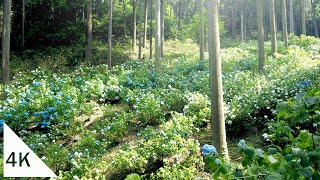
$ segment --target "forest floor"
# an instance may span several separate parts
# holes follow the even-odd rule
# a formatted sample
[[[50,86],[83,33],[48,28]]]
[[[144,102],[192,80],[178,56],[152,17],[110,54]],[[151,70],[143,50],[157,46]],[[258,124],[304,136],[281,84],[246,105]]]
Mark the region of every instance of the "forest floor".
[[[58,179],[124,179],[128,174],[136,173],[147,179],[191,179],[197,177],[210,179],[204,164],[204,157],[201,152],[202,144],[211,144],[210,111],[208,72],[208,61],[199,61],[197,44],[188,42],[167,41],[165,51],[166,55],[162,62],[162,70],[156,73],[153,69],[153,61],[146,59],[142,61],[130,60],[122,63],[115,58],[115,67],[110,71],[105,64],[95,65],[99,61],[83,62],[69,70],[70,58],[74,56],[75,52],[55,51],[59,53],[41,56],[50,59],[42,66],[31,71],[21,70],[25,63],[17,57],[13,64],[18,65],[12,70],[15,76],[11,85],[1,85],[0,90],[2,98],[0,116],[45,163],[58,175]],[[283,44],[279,42],[279,53],[276,59],[271,56],[270,44],[266,42],[266,74],[259,74],[256,43],[250,41],[237,47],[222,48],[224,94],[229,154],[232,163],[241,166],[242,156],[238,148],[239,140],[244,139],[248,145],[264,148],[269,145],[262,135],[268,131],[268,124],[276,120],[276,107],[279,102],[285,101],[299,92],[319,86],[320,63],[318,45],[320,40],[292,38],[288,49],[284,49]],[[133,55],[129,52],[115,57],[128,58]],[[97,56],[101,58],[106,49],[98,49]],[[33,63],[39,66],[40,58]],[[148,49],[144,54],[148,55]]]

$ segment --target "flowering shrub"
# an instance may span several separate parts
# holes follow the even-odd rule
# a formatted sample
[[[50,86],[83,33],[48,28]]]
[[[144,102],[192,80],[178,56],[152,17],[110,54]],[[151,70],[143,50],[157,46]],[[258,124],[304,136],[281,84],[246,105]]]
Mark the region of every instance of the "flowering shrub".
[[[188,104],[183,108],[185,115],[190,116],[195,116],[196,120],[195,119],[195,124],[197,127],[201,127],[206,126],[210,119],[210,102],[208,97],[203,95],[199,93],[191,93],[186,96],[188,101]]]
[[[202,171],[203,165],[202,150],[207,164],[206,170],[216,177],[229,178],[249,176],[262,178],[272,177],[276,179],[296,177],[318,176],[317,162],[319,148],[313,148],[313,144],[318,145],[319,109],[319,92],[314,88],[320,85],[319,74],[320,70],[318,54],[319,39],[307,37],[293,37],[287,50],[279,50],[279,58],[266,57],[266,71],[263,75],[257,72],[258,63],[255,43],[245,44],[240,48],[230,48],[221,50],[223,74],[224,106],[228,136],[239,136],[244,132],[262,129],[266,122],[273,122],[268,132],[263,135],[272,144],[268,150],[257,149],[240,140],[238,145],[244,158],[243,164],[236,169],[224,161],[209,144],[200,149],[200,145],[193,137],[201,127],[205,127],[210,119],[209,82],[209,71],[207,61],[200,61],[196,57],[187,56],[163,60],[163,69],[157,72],[153,71],[153,60],[137,61],[129,61],[123,64],[115,66],[109,71],[106,64],[93,67],[80,66],[68,74],[40,68],[27,72],[17,72],[11,85],[0,85],[0,123],[4,121],[59,175],[59,179],[108,179],[125,178],[127,174],[136,172],[145,177],[151,177],[155,179],[178,178],[197,178],[197,171]],[[110,150],[114,156],[104,159]],[[286,103],[278,103],[295,96]],[[295,170],[298,174],[291,172],[290,168]],[[306,93],[302,92],[315,89]]]

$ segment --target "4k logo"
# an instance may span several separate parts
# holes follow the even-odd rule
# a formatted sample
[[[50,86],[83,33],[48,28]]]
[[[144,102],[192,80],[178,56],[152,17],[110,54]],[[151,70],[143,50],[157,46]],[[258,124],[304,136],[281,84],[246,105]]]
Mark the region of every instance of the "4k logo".
[[[19,167],[22,167],[23,162],[25,162],[28,168],[29,167],[30,167],[29,161],[28,161],[27,157],[29,154],[29,152],[27,153],[23,156],[21,152],[19,152]],[[6,161],[6,164],[12,164],[12,167],[15,167],[15,163],[16,165],[17,161],[15,161],[15,152],[12,152],[9,157]]]
[[[56,177],[55,173],[27,146],[5,123],[4,125],[4,131],[3,135],[4,141],[4,154],[3,158],[4,164],[4,177]]]

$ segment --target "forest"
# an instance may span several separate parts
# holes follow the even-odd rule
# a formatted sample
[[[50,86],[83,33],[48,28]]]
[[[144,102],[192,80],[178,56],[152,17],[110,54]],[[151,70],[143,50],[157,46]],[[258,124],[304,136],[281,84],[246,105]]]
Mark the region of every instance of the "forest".
[[[83,180],[101,179],[119,180],[162,179],[185,180],[230,179],[248,180],[273,179],[320,180],[320,41],[319,37],[320,19],[320,0],[71,0],[2,0],[0,7],[1,42],[0,127],[0,179],[32,179]],[[4,130],[6,125],[55,173],[57,177],[41,176],[5,176],[5,164],[19,164],[16,156],[6,156]],[[20,167],[23,160],[20,153]]]

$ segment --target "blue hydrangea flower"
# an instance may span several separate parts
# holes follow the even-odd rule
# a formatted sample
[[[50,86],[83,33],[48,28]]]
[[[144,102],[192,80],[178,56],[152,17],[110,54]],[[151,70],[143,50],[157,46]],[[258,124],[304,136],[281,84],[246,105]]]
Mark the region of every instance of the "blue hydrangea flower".
[[[215,161],[215,162],[218,166],[221,162],[219,158],[216,158]]]
[[[12,114],[8,113],[4,115],[7,117],[10,118],[12,117]]]
[[[26,111],[24,114],[24,117],[28,117],[29,115],[28,111],[27,113]]]
[[[36,87],[40,86],[42,84],[40,82],[34,81],[33,80],[33,85]]]
[[[305,81],[298,83],[301,85],[305,85],[306,86],[311,84],[311,83],[310,79],[309,81]]]
[[[238,148],[242,148],[245,144],[245,140],[241,139],[238,144],[237,143]]]
[[[136,134],[138,138],[139,136],[140,138],[141,134],[139,132]]]
[[[72,99],[70,98],[72,97],[68,96],[65,98],[69,101]]]
[[[96,140],[95,143],[97,145],[101,142],[98,140]]]
[[[69,126],[71,124],[69,122],[65,122],[65,126]]]
[[[4,121],[0,119],[0,129],[3,129],[4,123]]]
[[[216,148],[212,145],[210,145],[206,144],[202,146],[202,152],[204,155],[213,154],[217,154]]]
[[[41,124],[43,125],[41,126],[49,126],[50,124],[51,123],[47,121],[43,121]]]
[[[48,110],[50,112],[55,112],[56,110],[56,108],[54,107],[49,107]]]
[[[47,115],[43,116],[43,119],[45,120],[50,119],[50,115]]]
[[[181,132],[184,134],[182,135],[188,136],[188,132],[186,131]]]

